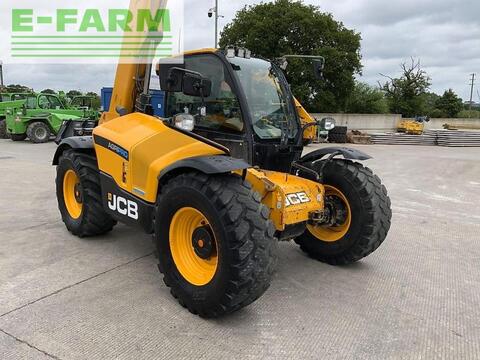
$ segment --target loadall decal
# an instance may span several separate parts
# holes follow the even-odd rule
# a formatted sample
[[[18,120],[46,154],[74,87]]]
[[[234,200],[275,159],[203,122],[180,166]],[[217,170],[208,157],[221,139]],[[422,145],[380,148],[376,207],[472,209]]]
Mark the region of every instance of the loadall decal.
[[[128,161],[129,159],[129,153],[127,150],[120,146],[104,138],[97,135],[94,135],[94,143],[107,149],[115,153],[119,156],[123,158]]]
[[[286,207],[310,202],[310,198],[308,196],[305,192],[300,192],[296,193],[286,194],[286,200],[285,205]]]

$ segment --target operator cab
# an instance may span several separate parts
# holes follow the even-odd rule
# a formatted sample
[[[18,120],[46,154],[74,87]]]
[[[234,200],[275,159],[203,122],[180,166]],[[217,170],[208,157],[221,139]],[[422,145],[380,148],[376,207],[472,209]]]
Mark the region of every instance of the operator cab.
[[[291,162],[299,159],[303,148],[298,140],[302,130],[292,94],[283,72],[277,64],[258,58],[251,58],[246,51],[222,51],[215,49],[185,54],[183,65],[159,64],[157,70],[162,90],[166,91],[166,101],[165,116],[175,122],[175,118],[185,119],[187,115],[193,118],[193,129],[188,129],[199,135],[228,147],[232,156],[244,159],[252,165],[257,165],[264,169],[289,172]],[[186,75],[197,74],[207,81],[209,89],[204,94],[186,91],[181,80],[174,76],[183,70]]]

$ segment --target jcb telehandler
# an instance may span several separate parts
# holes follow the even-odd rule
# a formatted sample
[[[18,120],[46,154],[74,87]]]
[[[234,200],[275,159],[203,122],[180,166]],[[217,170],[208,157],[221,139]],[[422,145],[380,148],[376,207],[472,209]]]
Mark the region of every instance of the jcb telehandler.
[[[185,53],[183,65],[160,64],[157,70],[162,90],[166,91],[166,117],[153,117],[148,92],[152,65],[119,64],[109,112],[104,113],[92,136],[66,138],[58,147],[52,164],[57,165],[56,189],[61,216],[69,232],[81,237],[100,235],[112,230],[117,221],[137,226],[153,236],[160,271],[173,296],[193,313],[205,317],[217,317],[244,307],[259,298],[269,286],[276,261],[277,240],[293,240],[311,257],[333,265],[350,264],[375,251],[384,240],[390,227],[391,211],[386,189],[372,171],[356,161],[369,159],[368,155],[356,150],[339,147],[323,148],[302,156],[303,133],[309,125],[302,127],[294,98],[278,62],[251,57],[244,49],[230,48],[226,50],[206,49]],[[324,119],[315,126],[331,126],[330,119]],[[322,67],[316,62],[317,73]]]

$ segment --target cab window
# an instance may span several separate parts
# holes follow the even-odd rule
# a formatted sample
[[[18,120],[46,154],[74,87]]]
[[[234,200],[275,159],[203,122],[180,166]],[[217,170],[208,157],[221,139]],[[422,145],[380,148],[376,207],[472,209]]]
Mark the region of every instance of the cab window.
[[[199,97],[188,96],[178,92],[168,94],[166,112],[168,116],[173,116],[177,114],[187,112],[195,116],[195,127],[201,129],[223,131],[233,133],[242,133],[244,129],[244,124],[242,118],[238,99],[234,92],[230,79],[222,61],[215,56],[206,54],[207,55],[196,55],[184,58],[185,69],[198,72],[212,81],[212,91],[209,97],[204,99],[207,114],[203,117],[200,113],[200,109],[202,105],[202,99]]]
[[[36,108],[37,98],[36,96],[28,96],[26,102],[26,108],[29,109],[34,109]]]
[[[56,96],[48,95],[40,95],[38,99],[38,103],[40,108],[45,109],[61,109],[64,107]]]
[[[15,94],[12,96],[12,100],[22,100],[26,98],[26,95],[22,94]]]

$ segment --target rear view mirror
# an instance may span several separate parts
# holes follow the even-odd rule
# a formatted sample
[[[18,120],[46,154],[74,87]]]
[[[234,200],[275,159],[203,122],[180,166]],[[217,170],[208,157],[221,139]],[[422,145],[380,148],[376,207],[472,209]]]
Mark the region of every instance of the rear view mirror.
[[[315,59],[317,60],[313,60],[313,69],[315,78],[319,80],[323,80],[323,72],[325,64],[325,60],[323,59]]]
[[[171,92],[182,92],[182,84],[183,80],[184,70],[174,65],[175,66],[162,65],[157,72],[160,79],[160,84],[161,90]]]
[[[176,66],[171,66],[163,65],[156,71],[160,78],[160,84],[161,90],[169,92],[183,92],[185,95],[199,97],[209,97],[211,94],[212,82],[197,72],[192,71]]]
[[[210,80],[194,74],[186,73],[183,77],[183,93],[188,96],[201,97],[205,98],[211,96],[212,83]]]

